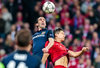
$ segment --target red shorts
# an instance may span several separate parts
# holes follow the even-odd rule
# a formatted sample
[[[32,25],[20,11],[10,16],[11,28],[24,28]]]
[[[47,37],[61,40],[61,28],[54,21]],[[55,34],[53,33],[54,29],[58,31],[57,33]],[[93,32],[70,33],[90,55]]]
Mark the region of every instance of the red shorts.
[[[56,68],[68,68],[61,65],[57,65],[53,67]]]

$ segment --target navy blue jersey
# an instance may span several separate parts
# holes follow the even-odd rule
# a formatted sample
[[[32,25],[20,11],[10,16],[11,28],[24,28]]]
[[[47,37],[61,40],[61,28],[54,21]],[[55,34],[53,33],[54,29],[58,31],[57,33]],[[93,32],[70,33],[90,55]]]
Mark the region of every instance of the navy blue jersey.
[[[47,42],[48,40],[48,38],[54,38],[53,32],[51,30],[43,29],[37,32],[33,35],[32,34],[33,46],[33,54],[39,56],[40,56],[41,59],[43,55],[42,49],[44,48],[46,40]]]
[[[37,56],[33,56],[28,53],[29,52],[23,51],[17,50],[19,51],[16,51],[9,55],[3,58],[2,63],[4,64],[5,68],[40,68],[41,61]]]

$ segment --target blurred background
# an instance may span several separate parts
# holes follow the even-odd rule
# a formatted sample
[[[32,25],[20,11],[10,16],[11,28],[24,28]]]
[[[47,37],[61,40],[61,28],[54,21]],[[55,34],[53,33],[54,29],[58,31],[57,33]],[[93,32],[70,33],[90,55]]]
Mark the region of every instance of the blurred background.
[[[16,50],[15,37],[16,32],[24,28],[31,31],[33,35],[37,31],[37,27],[36,20],[38,17],[43,16],[46,18],[47,24],[47,28],[51,30],[55,30],[54,29],[59,27],[63,28],[66,36],[66,40],[63,43],[66,47],[70,49],[70,50],[77,51],[81,50],[83,46],[87,46],[91,49],[87,52],[86,52],[81,56],[77,58],[70,58],[70,62],[69,63],[68,68],[100,68],[100,0],[49,0],[51,1],[55,4],[56,8],[55,12],[51,14],[47,14],[42,11],[42,7],[43,3],[47,0],[0,0],[0,59],[12,52]]]

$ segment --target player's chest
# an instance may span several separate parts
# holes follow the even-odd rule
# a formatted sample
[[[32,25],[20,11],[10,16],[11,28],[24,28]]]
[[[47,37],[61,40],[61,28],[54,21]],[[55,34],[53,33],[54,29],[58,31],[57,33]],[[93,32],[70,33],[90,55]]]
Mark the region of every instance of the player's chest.
[[[47,36],[47,32],[45,31],[41,31],[43,32],[38,32],[33,35],[32,38],[33,40],[36,39],[46,38]]]
[[[55,49],[57,51],[66,50],[65,46],[61,44],[57,44],[52,48]]]

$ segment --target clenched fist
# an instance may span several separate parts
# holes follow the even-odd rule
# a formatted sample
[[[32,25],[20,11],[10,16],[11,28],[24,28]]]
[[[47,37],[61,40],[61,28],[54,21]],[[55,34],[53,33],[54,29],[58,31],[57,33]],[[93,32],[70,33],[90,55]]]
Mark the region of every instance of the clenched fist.
[[[48,52],[48,49],[47,48],[43,48],[42,51],[46,53]]]
[[[84,52],[88,51],[90,49],[87,47],[83,47],[82,50]]]

